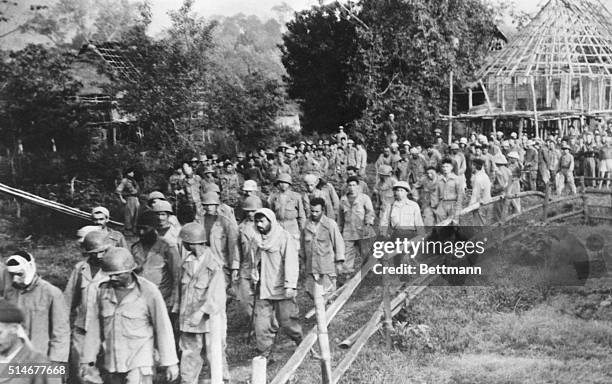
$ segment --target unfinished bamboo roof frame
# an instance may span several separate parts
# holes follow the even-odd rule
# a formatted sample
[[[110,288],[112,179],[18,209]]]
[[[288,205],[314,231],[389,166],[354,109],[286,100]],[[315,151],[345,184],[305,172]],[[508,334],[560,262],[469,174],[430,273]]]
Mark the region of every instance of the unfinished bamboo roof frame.
[[[475,74],[476,82],[484,91],[487,107],[484,112],[461,114],[453,117],[451,112],[449,119],[491,119],[532,118],[538,135],[538,121],[612,114],[612,21],[612,13],[598,0],[550,0],[546,4],[524,29],[519,32],[504,49],[491,53],[484,66]],[[470,87],[468,105],[472,108],[472,95]]]

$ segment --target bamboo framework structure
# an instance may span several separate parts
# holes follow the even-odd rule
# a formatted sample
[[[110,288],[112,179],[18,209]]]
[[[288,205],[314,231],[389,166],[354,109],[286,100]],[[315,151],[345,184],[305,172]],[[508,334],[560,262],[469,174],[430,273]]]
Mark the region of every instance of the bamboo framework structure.
[[[487,96],[487,110],[448,117],[470,119],[495,118],[529,118],[535,121],[566,118],[570,116],[596,116],[612,114],[612,20],[612,13],[598,0],[549,0],[528,25],[515,36],[504,49],[491,53],[484,66],[475,74],[475,78]]]

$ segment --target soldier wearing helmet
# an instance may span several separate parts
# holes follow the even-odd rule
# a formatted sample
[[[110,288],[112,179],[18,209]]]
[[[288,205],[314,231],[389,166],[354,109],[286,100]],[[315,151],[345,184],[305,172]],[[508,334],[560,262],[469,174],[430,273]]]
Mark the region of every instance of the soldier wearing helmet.
[[[304,225],[306,218],[302,198],[298,193],[291,190],[292,184],[292,179],[289,174],[283,173],[278,176],[276,180],[277,191],[270,196],[268,202],[269,207],[275,214],[279,224],[292,235],[296,242],[299,242],[300,232]]]
[[[104,382],[121,383],[152,383],[156,364],[165,369],[166,380],[173,381],[178,377],[178,361],[171,324],[163,297],[156,285],[144,278],[136,275],[133,270],[138,266],[129,251],[123,248],[110,247],[102,258],[102,270],[109,275],[109,280],[99,284],[95,302],[90,307],[88,317],[90,323],[87,330],[80,367],[81,375],[92,375],[96,370],[95,363],[100,352],[103,356],[101,367],[108,374]]]
[[[39,276],[34,258],[29,252],[19,251],[7,258],[6,267],[12,284],[5,289],[4,295],[5,299],[21,308],[25,313],[24,328],[35,349],[45,353],[52,362],[68,362],[70,343],[70,337],[69,318],[63,294],[59,289]]]
[[[188,253],[182,265],[178,289],[178,299],[173,307],[172,312],[178,314],[180,337],[179,344],[182,351],[180,366],[181,383],[197,383],[203,363],[201,351],[205,348],[209,366],[213,364],[213,360],[210,334],[216,331],[222,340],[222,352],[223,378],[229,380],[229,373],[225,351],[226,341],[226,302],[225,279],[222,260],[217,257],[206,244],[207,238],[205,229],[199,223],[187,223],[180,232],[180,237],[184,246]],[[214,315],[220,320],[216,323],[210,320]]]
[[[375,207],[379,213],[382,213],[388,205],[392,204],[394,200],[394,196],[392,188],[394,184],[398,181],[393,174],[393,168],[387,165],[383,165],[378,168],[378,172],[377,182],[374,188],[373,197],[373,202]]]
[[[240,264],[240,271],[236,270],[232,271],[232,283],[238,283],[237,298],[244,312],[248,316],[252,316],[253,306],[253,291],[251,281],[251,272],[253,268],[251,261],[251,252],[252,242],[258,233],[255,227],[254,220],[255,211],[262,208],[262,201],[256,196],[250,196],[243,200],[241,207],[245,217],[238,227],[238,232]]]
[[[218,198],[219,202],[217,206],[217,211],[220,216],[223,216],[232,222],[236,227],[237,225],[236,217],[233,209],[230,205],[225,204],[221,198],[221,190],[218,185],[214,184],[208,189],[207,193],[211,192],[216,193]],[[201,222],[201,219],[195,221]]]
[[[87,259],[78,262],[69,277],[64,293],[65,300],[68,306],[70,317],[71,338],[69,374],[73,381],[81,384],[82,380],[79,375],[79,367],[84,345],[84,340],[88,325],[87,318],[88,305],[95,300],[95,291],[98,284],[108,278],[107,274],[101,270],[102,259],[107,249],[112,246],[107,234],[99,231],[90,231],[84,238],[81,244],[82,255]]]
[[[219,260],[222,264],[226,277],[226,282],[229,288],[231,284],[231,271],[239,269],[238,241],[238,227],[235,220],[231,220],[219,212],[220,199],[217,193],[213,192],[209,192],[203,195],[202,203],[204,208],[205,213],[201,224],[205,231],[207,242],[213,253]]]
[[[139,240],[131,246],[131,252],[138,266],[138,274],[155,284],[159,289],[167,305],[168,309],[172,308],[174,299],[173,294],[174,286],[178,283],[181,261],[176,243],[171,243],[159,236],[156,229],[159,223],[157,213],[150,211],[145,211],[140,216],[137,225],[136,230]]]
[[[176,216],[172,214],[172,209],[170,204],[166,198],[164,194],[158,191],[153,191],[148,195],[147,208],[155,212],[154,206],[160,203],[167,203],[170,207],[170,210],[165,211],[169,213],[167,218],[168,224],[180,230],[181,226]],[[166,222],[163,227],[166,227]],[[162,206],[166,207],[165,204]]]
[[[181,249],[179,237],[178,237],[181,227],[176,218],[172,213],[172,207],[169,202],[161,200],[157,202],[151,207],[151,211],[154,212],[157,217],[157,222],[156,229],[159,236],[171,244],[176,246],[176,247],[180,254]],[[176,224],[173,224],[172,218],[176,219]]]

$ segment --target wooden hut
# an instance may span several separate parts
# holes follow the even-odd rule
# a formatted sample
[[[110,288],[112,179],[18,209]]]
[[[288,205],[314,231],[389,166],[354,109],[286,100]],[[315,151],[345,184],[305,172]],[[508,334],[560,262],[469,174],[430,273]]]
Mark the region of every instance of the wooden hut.
[[[513,126],[515,130],[528,129],[532,135],[541,136],[548,130],[559,130],[562,135],[573,121],[603,117],[612,114],[612,15],[599,0],[549,0],[527,26],[514,36],[504,49],[492,52],[484,65],[475,75],[476,80],[468,90],[469,111],[450,118],[470,121],[474,125],[490,121],[493,131],[502,122],[506,127]],[[472,101],[472,89],[478,87],[484,92],[485,104],[474,108]]]

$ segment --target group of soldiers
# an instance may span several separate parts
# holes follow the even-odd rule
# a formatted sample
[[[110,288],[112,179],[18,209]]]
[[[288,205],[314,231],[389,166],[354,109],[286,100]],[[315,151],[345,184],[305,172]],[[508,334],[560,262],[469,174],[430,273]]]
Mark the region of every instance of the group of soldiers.
[[[130,245],[122,233],[109,228],[110,212],[106,207],[95,207],[91,213],[92,224],[80,229],[77,234],[83,259],[75,265],[63,293],[38,275],[34,256],[22,250],[9,257],[2,269],[0,309],[0,326],[13,337],[9,349],[0,337],[0,359],[7,362],[20,358],[16,351],[27,350],[42,352],[51,363],[68,363],[69,380],[74,383],[147,383],[179,380],[183,384],[199,382],[205,355],[212,370],[219,360],[224,381],[230,379],[225,353],[228,304],[234,302],[249,321],[248,333],[253,333],[258,354],[271,360],[277,334],[281,329],[298,345],[303,335],[296,298],[299,287],[312,297],[318,283],[326,299],[353,274],[359,259],[363,264],[370,256],[371,242],[376,236],[411,237],[424,232],[424,227],[449,219],[457,220],[466,204],[485,204],[495,195],[512,196],[523,189],[553,186],[558,194],[566,187],[575,194],[574,171],[578,168],[574,155],[597,153],[600,170],[610,170],[611,136],[605,135],[598,152],[572,149],[575,140],[549,136],[546,141],[528,139],[514,134],[473,135],[447,145],[438,130],[432,143],[423,147],[404,140],[400,145],[392,128],[389,132],[387,145],[375,162],[376,180],[371,191],[365,179],[367,158],[362,142],[350,139],[342,128],[332,139],[290,145],[283,143],[274,151],[263,150],[221,161],[217,156],[187,158],[170,178],[168,191],[151,191],[140,208],[141,191],[130,169],[116,191],[125,207],[125,229],[133,232],[138,239]],[[511,208],[520,212],[520,200],[509,196],[494,208],[499,219]],[[483,225],[488,219],[481,209],[473,216]],[[591,143],[584,133],[586,148]]]

